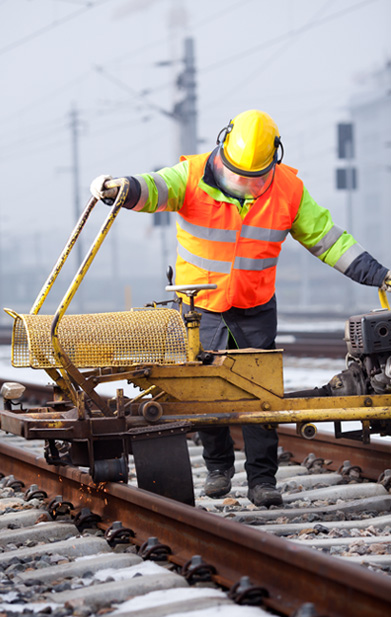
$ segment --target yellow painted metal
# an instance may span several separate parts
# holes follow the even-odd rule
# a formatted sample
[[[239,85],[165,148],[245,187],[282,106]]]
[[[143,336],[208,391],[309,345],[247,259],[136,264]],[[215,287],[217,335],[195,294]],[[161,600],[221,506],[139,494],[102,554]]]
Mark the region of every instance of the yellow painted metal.
[[[85,379],[83,375],[73,363],[59,340],[58,330],[60,322],[70,304],[90,266],[116,218],[127,197],[129,188],[129,182],[126,178],[122,178],[119,182],[119,190],[114,204],[111,209],[88,252],[83,262],[80,266],[74,278],[64,296],[53,319],[51,330],[51,336],[54,355],[62,366],[62,374],[64,378],[69,377],[69,382],[68,386],[70,390],[72,400],[77,406],[78,400],[78,394],[76,388],[72,386],[72,381],[79,385],[106,416],[112,415],[104,400],[96,392],[93,384]]]
[[[51,334],[53,352],[61,367],[59,371],[52,367],[45,369],[48,373],[64,391],[77,406],[78,399],[77,390],[74,384],[81,386],[106,416],[111,414],[102,398],[94,390],[93,386],[87,382],[81,373],[72,363],[69,357],[62,347],[58,335],[59,323],[68,307],[94,258],[126,199],[129,188],[129,182],[125,177],[120,180],[114,183],[119,189],[115,202],[104,222],[84,260],[69,287],[52,321]],[[98,201],[93,197],[88,203],[64,249],[52,271],[34,303],[30,313],[36,317],[61,270],[77,240],[92,210]],[[13,311],[5,309],[11,316]]]
[[[380,303],[382,308],[390,310],[390,305],[387,296],[386,291],[383,290],[379,288],[378,292],[379,294]]]
[[[166,417],[174,416],[178,419],[188,419],[193,423],[201,424],[230,423],[246,423],[261,422],[269,423],[323,421],[374,419],[391,419],[391,395],[289,398],[289,394],[284,396],[282,350],[263,351],[246,349],[221,352],[215,358],[213,364],[206,366],[198,364],[173,367],[167,366],[153,366],[140,378],[128,375],[128,379],[137,385],[141,385],[141,379],[144,388],[156,385],[169,396],[162,404]]]
[[[192,322],[187,322],[187,330],[189,353],[189,361],[194,362],[196,361],[200,351],[199,326],[201,325],[197,321]]]
[[[68,257],[80,234],[97,201],[93,196],[89,201],[76,226],[73,231],[56,263],[43,286],[38,295],[30,311],[31,314],[38,314],[52,287]]]
[[[161,421],[167,422],[187,420],[193,427],[202,426],[256,424],[260,424],[276,426],[280,424],[319,422],[350,421],[370,421],[376,420],[389,422],[391,418],[391,406],[369,408],[361,407],[337,408],[301,409],[289,409],[290,403],[295,399],[290,399],[285,410],[261,411],[253,403],[243,402],[235,405],[235,410],[230,411],[228,403],[218,405],[214,401],[209,407],[201,404],[189,405],[184,413],[179,413],[180,404],[175,409],[178,413],[172,413],[175,404],[168,405],[161,403],[164,413]],[[129,427],[133,425],[133,416],[127,420]],[[327,406],[328,400],[322,400]],[[294,406],[299,404],[295,401]],[[212,406],[214,410],[209,410]]]
[[[250,410],[248,403],[243,403],[242,407],[246,407],[247,411],[229,411],[227,404],[218,405],[214,401],[213,406],[215,410],[205,413],[205,405],[201,410],[201,404],[188,406],[184,414],[177,413],[172,414],[166,410],[171,410],[174,404],[167,406],[162,402],[164,414],[160,420],[167,423],[186,420],[195,428],[205,426],[258,424],[269,425],[276,427],[280,424],[317,422],[352,421],[391,421],[391,406],[370,408],[354,407],[343,409],[336,408],[332,409],[292,409],[269,411]],[[128,418],[129,427],[133,426],[133,418]],[[234,409],[240,409],[241,405],[236,405]],[[287,405],[292,401],[292,398]]]
[[[188,346],[185,326],[177,310],[166,308],[155,309],[134,309],[126,312],[74,315],[64,315],[58,327],[58,335],[62,348],[72,364],[78,368],[128,367],[133,364],[147,363],[174,364],[188,362]],[[41,315],[19,314],[12,312],[14,320],[12,343],[12,365],[16,367],[29,367],[37,369],[62,368],[63,366],[53,349],[51,331],[53,316]]]
[[[33,315],[38,314],[52,287],[66,261],[82,230],[97,201],[95,198],[91,198],[87,205],[56,263],[40,291],[29,313]],[[51,379],[56,382],[59,387],[67,397],[76,402],[76,397],[75,390],[67,374],[62,371],[58,371],[53,368],[45,368],[46,372]],[[5,309],[6,312],[14,318],[16,314],[11,309]]]
[[[191,422],[212,422],[214,416],[219,418],[220,423],[224,424],[224,418],[227,424],[237,417],[237,423],[244,422],[264,422],[268,423],[322,421],[374,419],[384,419],[391,420],[391,395],[381,395],[373,398],[373,405],[368,407],[365,403],[365,397],[354,396],[350,397],[294,398],[273,399],[269,397],[262,400],[256,399],[250,399],[195,401],[166,401],[161,403],[166,418],[187,419]]]
[[[149,366],[148,375],[140,377],[144,384],[155,385],[168,394],[173,400],[187,402],[199,402],[214,401],[217,406],[220,401],[254,400],[259,401],[269,395],[283,398],[282,352],[277,350],[264,351],[256,350],[230,350],[217,355],[212,364],[206,366],[199,363],[174,366]],[[139,386],[138,377],[127,377],[132,382]]]
[[[146,421],[137,414],[140,405],[151,399],[145,398],[157,392],[163,414],[159,422],[187,419],[193,426],[256,423],[267,424],[321,422],[341,420],[359,420],[364,423],[372,420],[391,421],[391,395],[290,398],[284,394],[282,350],[247,349],[214,352],[212,364],[202,364],[198,359],[201,348],[199,337],[200,315],[192,310],[184,316],[187,326],[187,333],[180,312],[168,308],[134,309],[125,312],[78,315],[64,315],[127,196],[128,180],[113,183],[120,188],[117,199],[67,291],[54,316],[38,314],[96,202],[92,198],[28,315],[5,309],[14,319],[12,346],[12,365],[19,367],[43,368],[71,400],[85,418],[84,392],[105,416],[114,416],[107,404],[96,392],[96,386],[102,383],[125,380],[139,386],[143,391],[125,405],[122,395],[118,397],[122,412],[126,406],[132,413],[125,418],[130,428]],[[390,308],[385,293],[378,290],[382,308]],[[60,428],[52,421],[51,428]]]

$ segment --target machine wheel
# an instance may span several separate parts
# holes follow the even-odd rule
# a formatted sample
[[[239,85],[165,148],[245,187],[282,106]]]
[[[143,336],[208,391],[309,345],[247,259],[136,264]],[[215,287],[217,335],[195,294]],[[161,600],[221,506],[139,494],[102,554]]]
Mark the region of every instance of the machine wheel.
[[[95,483],[106,482],[117,482],[122,481],[127,483],[128,479],[128,462],[127,457],[123,455],[120,458],[110,459],[95,460],[93,470],[90,470],[91,475]]]
[[[305,423],[297,425],[297,431],[303,438],[308,439],[313,439],[317,433],[317,429],[315,425],[311,423]]]
[[[162,406],[157,402],[152,400],[142,403],[139,408],[139,415],[142,415],[146,421],[150,423],[154,423],[158,421],[161,417],[163,415],[163,411]]]

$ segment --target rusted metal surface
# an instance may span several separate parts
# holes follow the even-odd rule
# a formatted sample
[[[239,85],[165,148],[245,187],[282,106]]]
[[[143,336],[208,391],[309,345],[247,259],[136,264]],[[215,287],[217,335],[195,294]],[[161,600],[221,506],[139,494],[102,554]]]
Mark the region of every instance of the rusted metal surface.
[[[344,340],[344,333],[343,328],[339,331],[323,332],[292,331],[279,333],[276,340],[277,346],[283,348],[285,355],[291,355],[297,357],[343,358],[346,354],[346,343]],[[343,327],[346,317],[341,317],[340,322]]]
[[[331,434],[317,434],[315,443],[303,439],[295,433],[295,429],[283,428],[279,428],[279,442],[285,449],[293,452],[298,461],[303,459],[316,448],[317,455],[332,461],[330,467],[337,470],[343,462],[348,459],[354,465],[361,466],[363,476],[376,481],[380,474],[391,465],[391,446],[390,442],[378,443],[372,441],[370,444],[366,444],[343,438],[337,439]]]
[[[391,442],[382,443],[372,442],[368,444],[343,438],[337,439],[331,434],[317,433],[316,438],[312,440],[303,439],[293,427],[278,427],[279,443],[286,451],[291,452],[293,456],[292,461],[300,463],[311,453],[316,451],[317,455],[329,461],[328,467],[333,470],[337,470],[347,458],[353,464],[361,467],[363,476],[372,480],[377,480],[381,473],[391,465]],[[244,445],[241,427],[236,426],[230,428],[236,449],[243,449]]]
[[[32,439],[69,439],[82,438],[88,441],[91,432],[95,440],[98,435],[116,434],[117,438],[131,437],[130,433],[137,431],[136,427],[145,424],[143,418],[137,415],[128,416],[126,420],[122,417],[104,418],[94,418],[93,431],[89,421],[79,422],[74,412],[53,411],[49,408],[37,408],[35,413],[28,412],[28,421],[23,420],[24,415],[16,410],[2,413],[3,430]],[[391,455],[391,446],[386,441],[382,444],[374,442],[367,444],[349,439],[337,439],[332,435],[318,433],[316,441],[303,439],[293,428],[280,426],[278,430],[280,445],[286,450],[292,452],[294,461],[300,462],[316,448],[320,456],[332,462],[327,466],[336,471],[347,458],[354,465],[360,466],[365,477],[376,480],[383,471],[390,467]],[[31,384],[26,384],[25,401],[30,404],[47,402],[54,395],[50,387]],[[236,425],[231,424],[231,431],[238,449],[243,449],[243,443],[239,415],[234,413],[229,415],[231,423],[235,421]],[[165,416],[160,420],[168,423],[180,420],[180,415],[170,417]],[[159,424],[162,430],[169,429],[169,424]],[[266,418],[269,412],[259,412]],[[213,422],[213,416],[209,416],[209,421]],[[5,381],[0,379],[0,385]],[[367,408],[371,412],[374,408]],[[203,402],[203,408],[207,403]]]
[[[391,395],[355,396],[307,398],[283,398],[271,396],[273,403],[261,399],[217,400],[200,401],[196,399],[185,401],[174,402],[161,400],[160,404],[164,414],[159,421],[161,423],[179,420],[187,421],[196,426],[235,424],[281,424],[309,422],[352,421],[372,421],[391,422]],[[142,402],[130,406],[131,414],[126,416],[128,428],[140,424],[139,410]],[[20,416],[20,421],[27,424],[31,418],[27,413],[25,417]],[[73,418],[68,419],[64,413],[64,423],[72,424]],[[47,417],[44,412],[41,425],[44,428]]]
[[[109,526],[117,520],[135,533],[135,543],[140,546],[152,536],[156,536],[161,544],[169,545],[171,551],[170,560],[183,567],[194,554],[202,555],[203,561],[216,569],[215,580],[229,588],[237,582],[240,576],[249,576],[252,583],[267,589],[269,596],[264,603],[288,616],[304,602],[312,602],[320,614],[332,617],[383,617],[391,611],[389,579],[366,570],[360,566],[350,565],[278,538],[218,517],[211,514],[138,489],[119,484],[94,485],[89,476],[74,468],[49,468],[44,460],[4,444],[0,444],[0,471],[39,485],[39,489],[47,491],[49,500],[61,493],[64,500],[73,504],[76,510],[87,507],[102,518],[104,525]]]
[[[26,404],[43,405],[49,401],[53,398],[53,388],[47,385],[28,383],[23,382],[23,384],[26,388],[23,399]],[[0,378],[0,388],[6,382],[13,381],[10,379]]]

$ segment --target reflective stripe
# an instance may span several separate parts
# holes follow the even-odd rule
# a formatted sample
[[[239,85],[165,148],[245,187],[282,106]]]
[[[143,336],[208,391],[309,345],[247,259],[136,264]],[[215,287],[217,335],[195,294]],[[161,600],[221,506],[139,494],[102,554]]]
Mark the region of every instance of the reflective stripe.
[[[233,243],[236,242],[237,230],[217,229],[194,224],[185,219],[181,216],[177,214],[177,221],[180,228],[186,232],[197,238],[207,240],[211,240],[219,242],[229,242]]]
[[[153,179],[156,185],[158,192],[158,204],[156,210],[156,212],[164,211],[166,209],[168,200],[168,188],[166,183],[162,177],[158,174],[154,172],[149,174]]]
[[[237,230],[209,228],[191,223],[182,217],[178,215],[177,220],[179,225],[183,230],[200,239],[221,242],[236,242]],[[243,225],[240,235],[241,237],[250,239],[273,242],[282,242],[286,237],[289,231],[290,230],[278,230],[263,228],[247,225]]]
[[[357,242],[345,251],[345,252],[339,259],[334,266],[335,269],[342,273],[344,273],[347,269],[358,256],[365,252],[363,248]]]
[[[229,274],[231,271],[231,262],[208,259],[193,254],[178,243],[178,253],[180,257],[189,263],[210,272],[216,272],[225,274]],[[254,259],[242,257],[235,257],[234,270],[261,271],[277,265],[278,258],[274,258]]]
[[[289,231],[290,230],[279,230],[264,228],[253,226],[247,225],[243,225],[241,232],[241,237],[246,238],[263,241],[274,242],[282,242],[286,237]]]
[[[219,273],[228,274],[231,272],[231,262],[207,259],[193,254],[191,253],[180,244],[178,242],[178,252],[179,256],[187,262],[193,265],[203,269],[209,272],[215,272]]]
[[[133,211],[140,211],[145,205],[149,197],[149,191],[148,186],[145,180],[142,176],[137,175],[136,177],[140,184],[141,190],[140,196],[138,201],[136,205],[134,206]]]
[[[334,225],[325,235],[318,243],[311,247],[306,247],[313,255],[318,257],[331,248],[336,241],[341,237],[344,232],[340,227]]]
[[[235,257],[234,268],[236,270],[257,271],[261,271],[277,265],[278,258],[273,258],[255,259],[243,257]]]
[[[163,211],[166,209],[168,200],[168,188],[166,183],[162,177],[158,174],[154,172],[149,174],[152,178],[155,183],[157,190],[158,197],[158,201],[157,206],[155,212]],[[141,192],[140,197],[137,203],[133,209],[135,211],[141,211],[149,199],[149,188],[145,178],[139,175],[135,176],[140,183],[141,188]]]

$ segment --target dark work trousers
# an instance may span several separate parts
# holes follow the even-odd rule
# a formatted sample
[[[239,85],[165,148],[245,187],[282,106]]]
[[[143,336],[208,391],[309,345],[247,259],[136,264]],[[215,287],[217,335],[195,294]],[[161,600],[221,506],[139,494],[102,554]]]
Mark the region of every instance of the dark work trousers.
[[[274,349],[277,324],[275,296],[267,304],[249,309],[240,309],[234,307],[223,313],[214,313],[197,307],[196,310],[202,313],[200,332],[201,344],[205,350],[216,350],[252,347],[262,349]],[[277,455],[278,439],[276,430],[265,429],[260,425],[242,425],[246,459],[245,467],[247,475],[249,489],[260,483],[270,483],[275,485],[275,474],[277,470]],[[230,468],[234,463],[234,449],[229,427],[211,427],[198,432],[203,446],[203,456],[207,467],[209,471],[218,469],[223,470]]]

